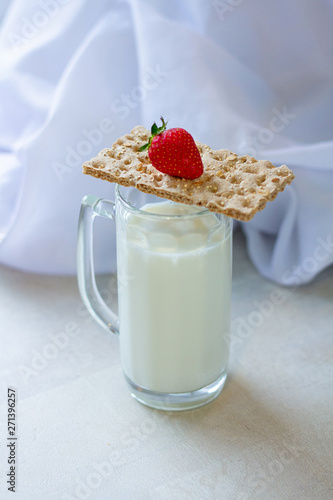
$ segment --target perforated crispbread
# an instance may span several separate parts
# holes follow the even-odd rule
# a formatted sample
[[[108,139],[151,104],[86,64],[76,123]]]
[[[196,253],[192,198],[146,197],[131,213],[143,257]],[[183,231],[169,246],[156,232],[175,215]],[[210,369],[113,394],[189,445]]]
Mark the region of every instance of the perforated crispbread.
[[[137,126],[128,134],[118,139],[110,149],[104,149],[94,158],[84,163],[83,172],[90,175],[126,186],[133,186],[142,191],[181,203],[207,207],[211,212],[218,212],[239,220],[248,221],[259,211],[265,207],[267,201],[272,201],[294,178],[292,171],[285,165],[276,168],[267,160],[257,160],[247,155],[239,156],[226,149],[213,150],[206,145],[196,142],[201,155],[204,167],[204,172],[202,176],[194,180],[188,180],[167,175],[160,172],[151,165],[147,151],[139,152],[139,148],[146,143],[150,135],[149,131],[141,126]]]

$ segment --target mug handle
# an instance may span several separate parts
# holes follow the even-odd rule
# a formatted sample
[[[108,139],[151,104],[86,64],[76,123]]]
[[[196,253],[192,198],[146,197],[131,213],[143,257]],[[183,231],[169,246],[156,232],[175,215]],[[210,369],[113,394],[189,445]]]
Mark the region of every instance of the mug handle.
[[[79,290],[84,303],[90,313],[97,322],[107,330],[119,335],[119,319],[117,315],[109,309],[99,292],[96,283],[93,256],[93,223],[96,216],[104,217],[115,221],[115,202],[89,195],[82,199],[79,221],[77,244],[77,269]]]

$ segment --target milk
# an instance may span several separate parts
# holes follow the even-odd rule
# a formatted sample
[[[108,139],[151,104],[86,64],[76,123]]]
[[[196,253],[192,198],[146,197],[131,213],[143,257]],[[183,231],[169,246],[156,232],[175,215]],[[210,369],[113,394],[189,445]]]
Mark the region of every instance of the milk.
[[[200,217],[193,216],[201,210],[197,207],[164,201],[142,207],[145,217],[132,213],[127,213],[125,219],[117,224],[118,285],[120,330],[120,346],[123,370],[129,379],[136,384],[153,391],[169,393],[187,392],[197,390],[217,380],[227,370],[230,321],[231,271],[231,235],[214,214],[206,210]],[[168,220],[152,214],[170,215]]]

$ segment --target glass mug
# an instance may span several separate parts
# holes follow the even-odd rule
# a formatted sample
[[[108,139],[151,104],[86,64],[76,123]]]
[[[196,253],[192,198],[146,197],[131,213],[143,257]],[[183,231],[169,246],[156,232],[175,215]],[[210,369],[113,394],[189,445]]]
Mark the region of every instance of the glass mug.
[[[176,203],[130,188],[116,185],[115,203],[95,196],[86,196],[82,201],[78,234],[78,284],[83,301],[94,318],[106,329],[118,335],[120,340],[121,365],[132,396],[142,403],[155,408],[169,410],[184,410],[202,406],[218,396],[226,381],[229,351],[232,255],[232,219],[222,214],[215,214],[204,208]],[[119,318],[105,303],[98,292],[95,279],[92,253],[93,243],[93,221],[96,216],[102,216],[116,221],[118,291]]]

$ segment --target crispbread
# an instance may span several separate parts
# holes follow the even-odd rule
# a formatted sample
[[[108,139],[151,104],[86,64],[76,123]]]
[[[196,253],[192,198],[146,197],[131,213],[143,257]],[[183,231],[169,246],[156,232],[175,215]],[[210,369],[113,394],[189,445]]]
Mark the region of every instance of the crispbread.
[[[133,186],[142,191],[181,203],[206,207],[213,212],[218,212],[239,220],[248,221],[259,211],[265,207],[267,201],[272,201],[294,178],[292,171],[285,165],[276,168],[267,160],[258,160],[247,155],[239,156],[227,149],[213,150],[206,145],[196,142],[204,167],[204,172],[202,176],[194,180],[188,180],[163,174],[152,166],[147,151],[139,152],[139,148],[146,143],[150,135],[149,131],[141,126],[136,126],[130,133],[118,139],[110,149],[104,149],[94,158],[84,163],[83,172],[90,175],[126,186]]]

